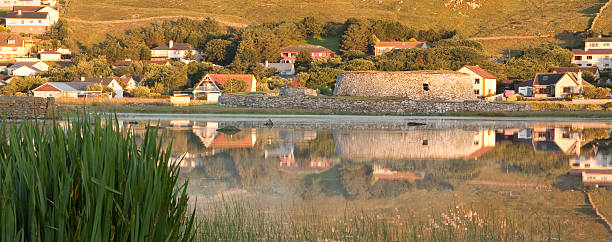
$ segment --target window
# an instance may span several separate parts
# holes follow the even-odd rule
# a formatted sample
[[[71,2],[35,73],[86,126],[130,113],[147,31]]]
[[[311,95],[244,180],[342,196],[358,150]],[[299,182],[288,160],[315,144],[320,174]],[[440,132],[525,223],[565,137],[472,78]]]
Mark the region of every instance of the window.
[[[569,139],[570,138],[570,134],[568,133],[563,133],[562,137],[566,139]]]
[[[15,44],[15,40],[8,40],[8,44]]]
[[[589,67],[593,65],[591,64],[586,64],[586,66],[590,66]]]
[[[428,140],[423,140],[422,144],[423,146],[427,146],[428,144]]]
[[[474,82],[474,84],[480,84],[480,79],[478,78],[476,78]]]
[[[582,56],[575,56],[574,60],[575,59],[577,61],[578,61],[582,60]]]
[[[592,56],[587,56],[587,60],[592,60],[593,59]]]
[[[479,95],[480,94],[480,90],[474,90],[474,94]]]
[[[429,85],[428,83],[424,83],[423,86],[423,88],[425,91],[429,91],[430,90]]]
[[[563,93],[571,93],[572,89],[571,87],[563,87]]]

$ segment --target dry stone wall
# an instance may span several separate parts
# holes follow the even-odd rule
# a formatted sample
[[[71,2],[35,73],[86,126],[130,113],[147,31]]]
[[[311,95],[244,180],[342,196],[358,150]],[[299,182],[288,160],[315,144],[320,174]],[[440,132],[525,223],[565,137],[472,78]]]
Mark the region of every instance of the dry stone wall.
[[[467,74],[450,71],[422,71],[400,72],[386,72],[362,71],[360,72],[345,72],[339,74],[334,91],[334,95],[339,96],[385,97],[400,97],[415,100],[446,101],[457,101],[476,100],[477,98],[473,90],[473,85],[469,75]]]
[[[312,97],[308,96],[286,97],[261,96],[232,94],[223,94],[218,101],[220,106],[280,109],[297,109],[317,111],[325,111],[333,113],[381,114],[410,115],[424,114],[422,115],[464,112],[519,112],[532,110],[527,104],[513,103],[498,103],[483,101],[448,102],[430,101],[416,101],[404,99],[362,99],[347,97]]]
[[[1,118],[16,119],[39,119],[50,118],[53,116],[55,108],[55,102],[54,98],[27,97],[0,96],[0,112]]]

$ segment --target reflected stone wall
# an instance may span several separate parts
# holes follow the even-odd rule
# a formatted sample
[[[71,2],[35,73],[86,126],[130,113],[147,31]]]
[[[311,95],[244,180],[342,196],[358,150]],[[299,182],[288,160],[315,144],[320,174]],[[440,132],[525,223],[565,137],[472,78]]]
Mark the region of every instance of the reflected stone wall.
[[[376,131],[369,131],[342,130],[334,132],[334,138],[338,155],[343,158],[362,160],[387,159],[442,159],[467,158],[475,154],[484,149],[488,142],[483,142],[482,131],[444,130],[423,130],[401,131],[388,131],[384,132]]]

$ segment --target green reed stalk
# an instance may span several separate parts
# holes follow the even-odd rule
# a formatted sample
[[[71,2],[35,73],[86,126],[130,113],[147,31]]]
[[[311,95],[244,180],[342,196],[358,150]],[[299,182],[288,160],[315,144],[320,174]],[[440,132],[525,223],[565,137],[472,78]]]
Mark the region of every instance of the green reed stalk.
[[[163,150],[156,129],[148,129],[142,142],[137,142],[132,132],[120,128],[116,119],[95,117],[82,114],[64,126],[54,121],[50,124],[40,123],[36,121],[25,121],[20,124],[2,122],[0,126],[0,241],[192,241],[194,237],[194,214],[188,212],[186,185],[178,183],[179,168],[177,162],[170,159],[170,150]]]

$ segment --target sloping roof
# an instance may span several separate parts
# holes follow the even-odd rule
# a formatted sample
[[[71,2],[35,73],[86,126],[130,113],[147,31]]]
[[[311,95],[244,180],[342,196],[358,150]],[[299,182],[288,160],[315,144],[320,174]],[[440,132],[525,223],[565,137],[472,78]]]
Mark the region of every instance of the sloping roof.
[[[128,85],[131,80],[132,80],[136,81],[131,77],[121,77],[120,76],[119,81],[127,85],[127,83]]]
[[[557,83],[564,75],[565,77],[565,73],[538,73],[535,78],[534,81],[533,85],[553,85]]]
[[[74,84],[76,83],[66,82],[48,82],[32,90],[33,91],[57,91],[50,88],[47,86],[49,85],[63,92],[75,92],[80,90],[80,88],[83,88],[83,90],[86,90],[86,86],[82,87],[84,86],[82,85],[86,83],[79,83],[80,85]]]
[[[125,60],[118,60],[113,63],[113,66],[129,66],[134,62],[140,62],[144,64],[151,64],[166,65],[170,63],[168,60],[162,60],[158,61],[146,60],[137,61]]]
[[[239,135],[235,136],[240,138],[239,140],[231,135],[222,133],[218,133],[207,147],[208,148],[250,148],[254,146],[253,136],[252,132],[242,137]]]
[[[599,71],[597,67],[557,67],[551,69],[551,72],[555,73],[556,72],[560,73],[571,72],[580,72],[578,71],[586,72],[590,72],[596,75]]]
[[[26,39],[16,34],[6,33],[0,33],[0,47],[23,47],[24,45],[23,41]],[[10,44],[9,45],[9,40],[14,40],[14,43]]]
[[[17,69],[21,67],[28,67],[32,69],[41,71],[34,66],[40,62],[40,61],[37,62],[18,62],[8,67],[7,69],[12,70]]]
[[[185,43],[173,43],[173,47],[171,49],[168,44],[166,44],[153,48],[153,50],[193,50],[193,46],[191,44]]]
[[[248,84],[249,88],[249,90],[251,86],[252,88],[254,76],[250,74],[209,74],[205,75],[207,76],[218,85],[221,86],[226,82],[231,79],[233,79],[246,82]]]
[[[596,38],[588,38],[584,41],[587,42],[612,42],[612,37],[600,37]]]
[[[73,83],[94,83],[90,85],[99,84],[104,86],[108,86],[113,80],[117,80],[120,78],[112,77],[108,77],[104,78],[85,78],[84,81],[81,81],[81,78],[75,78],[73,81]]]
[[[18,12],[20,9],[23,12],[37,12],[42,9],[46,7],[47,6],[13,6],[13,12]]]
[[[406,41],[402,42],[398,41],[381,41],[374,46],[377,47],[391,47],[400,49],[405,48],[423,48],[423,47],[426,43],[427,42],[419,41]]]
[[[20,16],[18,12],[9,12],[5,17],[5,18],[10,19],[45,19],[48,17],[48,13],[44,12],[22,12]]]
[[[466,65],[461,68],[466,68],[470,70],[476,74],[486,79],[496,79],[498,78],[485,70],[478,66],[474,66]]]
[[[317,45],[294,45],[292,46],[288,46],[281,49],[281,52],[294,52],[298,53],[303,51],[308,52],[329,52],[333,53],[333,51],[325,47]]]
[[[612,55],[612,49],[592,49],[587,51],[580,49],[573,49],[572,52],[575,55]]]

